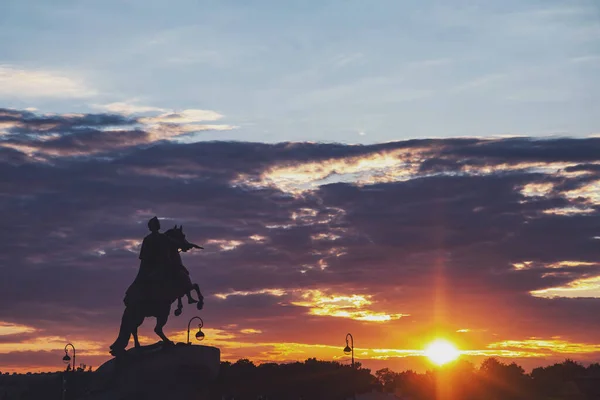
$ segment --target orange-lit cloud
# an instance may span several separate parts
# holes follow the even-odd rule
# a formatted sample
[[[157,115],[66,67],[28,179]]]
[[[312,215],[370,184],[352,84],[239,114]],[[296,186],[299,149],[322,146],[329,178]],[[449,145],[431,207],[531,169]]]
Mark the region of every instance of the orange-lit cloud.
[[[600,298],[600,276],[577,279],[563,286],[537,290],[529,292],[535,297],[548,298],[562,297],[569,298],[582,298],[586,297],[591,298]]]
[[[346,295],[344,294],[328,294],[320,290],[306,290],[296,289],[288,290],[271,288],[251,291],[233,291],[226,293],[217,293],[213,296],[224,300],[232,296],[268,295],[278,297],[291,296],[292,299],[289,304],[300,307],[307,308],[310,315],[327,317],[346,318],[360,321],[373,322],[387,322],[409,316],[409,314],[397,313],[389,313],[381,311],[376,311],[371,308],[374,304],[371,295],[355,294]],[[286,303],[282,298],[282,304]]]
[[[40,336],[15,343],[0,343],[0,354],[12,352],[39,351],[54,351],[58,349],[62,349],[68,341],[64,337],[54,336]],[[78,350],[80,350],[80,354],[95,355],[106,355],[106,350],[102,343],[83,340],[78,340],[77,343]]]
[[[315,234],[311,236],[311,239],[316,241],[321,240],[334,241],[342,237],[340,236],[330,232],[331,233],[323,233]]]
[[[26,333],[31,333],[36,331],[36,329],[30,326],[23,325],[4,322],[0,321],[0,336],[7,335],[12,335]]]
[[[533,183],[525,185],[521,190],[521,193],[525,196],[531,197],[544,196],[548,195],[552,190],[554,186],[552,183]]]
[[[570,190],[564,193],[567,198],[573,199],[577,199],[579,198],[584,199],[586,205],[600,205],[600,180],[596,180],[579,188],[572,190]]]
[[[240,330],[240,333],[247,334],[259,334],[263,332],[259,329],[247,328],[245,329]]]
[[[332,159],[315,162],[298,163],[293,165],[277,166],[265,171],[258,180],[244,174],[239,175],[233,183],[257,188],[266,187],[273,187],[286,192],[299,194],[316,188],[322,184],[344,181],[351,181],[359,185],[397,181],[408,179],[416,174],[425,149],[410,148],[379,152],[359,156],[336,159]]]
[[[522,261],[524,262],[515,263],[513,264],[513,268],[516,270],[522,270],[527,269],[531,267],[532,261]]]
[[[286,295],[286,291],[282,289],[260,289],[262,290],[250,291],[233,291],[226,293],[217,293],[213,295],[221,299],[226,299],[231,296],[244,296],[260,294],[264,294],[279,297]]]
[[[554,263],[546,264],[545,263],[545,268],[557,269],[558,268],[578,267],[582,267],[593,266],[598,265],[598,263],[585,261],[565,260],[567,261],[562,261]]]
[[[209,246],[214,245],[218,246],[221,251],[228,251],[236,249],[236,248],[244,243],[244,242],[237,240],[215,239],[210,239],[205,242],[205,246]]]
[[[595,209],[588,207],[582,207],[570,206],[572,207],[554,208],[548,209],[543,211],[544,214],[559,215],[563,216],[576,215],[583,215],[595,213]]]
[[[378,311],[369,310],[367,307],[373,304],[372,296],[355,294],[349,295],[328,295],[319,290],[309,290],[303,292],[300,296],[302,300],[290,302],[294,305],[309,308],[309,314],[319,316],[325,316],[347,318],[361,321],[378,322],[385,322],[407,316],[409,314],[393,313],[389,313]]]
[[[516,263],[512,263],[515,270],[540,269],[559,269],[577,267],[585,267],[598,266],[600,263],[586,261],[572,260],[566,260],[550,263],[535,263],[532,261],[524,261]]]
[[[250,236],[249,235],[249,240],[250,239],[256,242],[265,242],[267,239],[267,237],[265,236],[255,234]]]
[[[575,343],[564,340],[559,337],[548,339],[532,338],[524,340],[509,340],[493,343],[487,346],[490,349],[514,351],[522,352],[522,354],[528,354],[551,353],[570,354],[575,355],[580,354],[600,352],[600,344],[579,343]]]

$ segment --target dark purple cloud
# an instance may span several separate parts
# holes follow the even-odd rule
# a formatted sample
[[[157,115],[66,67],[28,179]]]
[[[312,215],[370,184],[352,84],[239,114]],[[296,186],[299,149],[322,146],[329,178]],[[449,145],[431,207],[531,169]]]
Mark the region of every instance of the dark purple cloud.
[[[584,189],[598,182],[600,139],[508,139],[485,141],[474,139],[422,140],[359,146],[337,144],[212,142],[181,144],[166,141],[148,142],[143,128],[116,131],[112,127],[134,125],[133,119],[112,115],[97,115],[41,117],[26,111],[0,110],[1,121],[17,124],[0,141],[0,217],[5,227],[0,244],[0,321],[39,326],[46,334],[65,335],[76,333],[87,338],[111,341],[122,312],[122,295],[138,270],[137,245],[146,233],[146,220],[156,214],[165,218],[164,225],[183,224],[189,240],[205,245],[206,250],[184,255],[184,261],[207,297],[207,308],[201,313],[213,327],[253,321],[252,328],[269,330],[269,335],[294,335],[275,321],[287,316],[300,325],[310,318],[312,329],[344,323],[360,329],[366,323],[340,318],[305,316],[309,308],[295,305],[309,289],[325,293],[373,295],[370,310],[392,313],[409,313],[418,326],[434,317],[434,297],[439,295],[440,281],[448,304],[447,318],[459,328],[466,324],[483,326],[491,332],[512,333],[522,338],[540,334],[592,339],[591,332],[600,328],[600,299],[538,299],[528,293],[600,275],[599,265],[548,267],[564,261],[600,262],[600,215],[593,189]],[[399,164],[388,168],[413,171],[398,179],[383,178],[390,172],[381,170],[367,185],[340,179],[347,164],[385,153],[397,158]],[[331,182],[313,186],[315,190],[286,190],[287,178],[277,175],[280,168],[297,168],[308,182],[311,174],[301,171],[306,163],[333,169],[327,174]],[[369,328],[373,337],[388,341],[382,327],[393,326],[411,333],[403,319]],[[26,136],[53,125],[60,135],[44,141]],[[39,159],[14,144],[34,146],[41,155],[56,150],[50,158]],[[527,185],[551,185],[542,197],[526,193]],[[529,261],[540,267],[515,270],[513,264]],[[252,292],[219,300],[214,293]],[[285,292],[281,297],[259,291],[276,287]]]

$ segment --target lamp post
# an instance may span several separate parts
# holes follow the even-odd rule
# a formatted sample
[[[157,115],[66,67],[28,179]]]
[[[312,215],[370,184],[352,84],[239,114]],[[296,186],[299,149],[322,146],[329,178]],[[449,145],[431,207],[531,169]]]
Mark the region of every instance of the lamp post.
[[[351,354],[352,356],[352,368],[354,369],[355,364],[354,361],[354,346],[353,337],[349,332],[346,336],[346,346],[344,349],[344,353],[348,355]],[[349,342],[349,338],[350,340],[350,345]]]
[[[69,343],[64,347],[65,355],[63,358],[63,362],[64,362],[73,366],[72,367],[71,371],[73,372],[75,371],[76,351],[74,345],[70,343]],[[66,398],[67,390],[66,373],[63,373],[62,386],[63,387],[62,394],[62,399],[65,400]],[[68,347],[71,346],[73,354],[72,363],[71,365],[71,358],[68,353]]]
[[[204,339],[205,335],[201,330],[203,326],[203,321],[200,317],[196,316],[192,317],[188,323],[187,334],[187,344],[191,346],[190,337],[190,328],[191,322],[195,319],[201,320],[200,321],[198,325],[198,331],[195,336],[198,341],[202,341]]]
[[[355,367],[354,356],[354,342],[353,337],[349,332],[346,336],[346,346],[343,351],[344,351],[344,353],[348,355],[351,354],[352,358],[351,357],[352,362],[351,366],[352,366],[353,371]],[[353,399],[356,399],[356,393],[353,389]]]
[[[71,346],[73,354],[72,363],[72,371],[75,371],[76,353],[76,351],[74,345],[70,343],[69,343],[64,347],[65,355],[63,358],[63,363],[64,361],[67,365],[71,362],[71,358],[68,354],[68,346]]]

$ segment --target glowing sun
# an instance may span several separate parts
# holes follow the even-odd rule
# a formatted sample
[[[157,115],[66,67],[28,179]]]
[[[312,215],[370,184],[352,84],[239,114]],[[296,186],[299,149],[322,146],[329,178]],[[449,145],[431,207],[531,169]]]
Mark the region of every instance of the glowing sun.
[[[447,341],[439,339],[431,343],[425,350],[424,354],[434,363],[441,366],[442,365],[455,360],[459,357],[460,353],[456,348],[456,347]]]

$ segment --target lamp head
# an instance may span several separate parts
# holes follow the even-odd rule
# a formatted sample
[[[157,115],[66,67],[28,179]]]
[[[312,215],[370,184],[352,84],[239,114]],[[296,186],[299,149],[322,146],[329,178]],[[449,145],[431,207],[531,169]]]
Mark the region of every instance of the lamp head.
[[[205,334],[201,331],[200,327],[199,329],[195,336],[198,341],[202,341],[205,337]]]
[[[71,359],[71,357],[67,354],[66,353],[62,360],[66,364],[70,363]]]
[[[347,345],[346,346],[343,351],[344,351],[345,354],[350,354],[352,353],[352,349]]]

